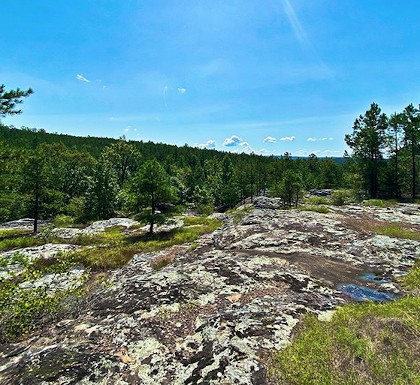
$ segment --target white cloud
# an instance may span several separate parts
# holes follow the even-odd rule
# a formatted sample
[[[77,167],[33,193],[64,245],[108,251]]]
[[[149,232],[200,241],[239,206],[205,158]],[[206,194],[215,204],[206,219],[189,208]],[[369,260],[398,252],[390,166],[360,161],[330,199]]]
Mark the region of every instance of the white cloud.
[[[223,145],[224,146],[229,147],[233,147],[239,145],[242,141],[238,136],[234,135],[233,135],[229,138],[225,138]]]
[[[249,144],[249,143],[240,138],[236,135],[233,135],[229,138],[225,138],[223,145],[223,146],[227,147],[231,147],[232,149],[228,151],[239,153],[241,152],[250,153],[254,152],[254,150]]]
[[[124,130],[125,132],[129,132],[131,128],[131,126],[127,126]]]
[[[205,148],[210,149],[214,149],[216,146],[216,141],[211,139],[206,142],[206,143],[201,144],[197,144],[194,146],[202,149]]]
[[[89,80],[82,75],[78,74],[77,73],[76,78],[77,80],[85,82],[90,83],[90,80]]]
[[[295,141],[296,137],[294,136],[286,136],[288,137],[283,137],[278,140],[282,141]]]
[[[186,93],[187,89],[183,87],[180,87],[178,88],[177,89],[180,94],[182,94]]]
[[[274,143],[276,142],[276,138],[269,136],[267,137],[263,140],[263,142],[268,143]]]

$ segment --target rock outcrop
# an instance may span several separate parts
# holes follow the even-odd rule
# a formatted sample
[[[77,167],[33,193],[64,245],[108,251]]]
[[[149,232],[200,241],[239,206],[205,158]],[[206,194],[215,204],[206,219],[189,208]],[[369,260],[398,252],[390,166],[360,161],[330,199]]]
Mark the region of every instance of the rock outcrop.
[[[398,292],[398,285],[392,282],[392,277],[403,274],[420,254],[420,242],[387,237],[360,230],[347,220],[349,216],[367,215],[371,212],[342,208],[330,214],[292,210],[285,211],[272,209],[278,205],[264,198],[256,201],[257,208],[244,212],[242,219],[228,219],[221,228],[200,238],[194,251],[190,245],[175,246],[159,252],[136,255],[126,266],[110,273],[108,285],[99,291],[77,317],[63,320],[16,343],[0,346],[0,385],[59,384],[131,384],[267,384],[265,362],[273,351],[281,349],[289,343],[292,331],[304,313],[313,313],[321,319],[328,319],[335,307],[351,300],[339,290],[340,285],[353,283],[385,291]],[[411,218],[407,223],[418,224],[418,205],[407,209],[415,214],[405,214],[398,208],[390,215],[400,219],[405,215]],[[389,277],[386,283],[370,283],[362,278],[366,271]],[[170,255],[174,262],[157,271],[152,268],[152,260]],[[381,210],[372,209],[372,217],[385,218]]]

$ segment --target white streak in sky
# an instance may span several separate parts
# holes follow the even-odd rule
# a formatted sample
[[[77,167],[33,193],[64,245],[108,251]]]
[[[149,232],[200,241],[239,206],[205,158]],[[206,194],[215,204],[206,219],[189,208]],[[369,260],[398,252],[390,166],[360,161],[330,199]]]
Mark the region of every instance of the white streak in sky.
[[[306,33],[303,28],[294,10],[294,9],[289,0],[282,0],[284,10],[286,14],[293,29],[294,33],[296,37],[301,43],[308,44],[308,39]]]
[[[296,38],[298,40],[305,50],[309,51],[314,57],[319,64],[323,71],[330,77],[334,77],[331,71],[328,67],[319,56],[315,48],[308,37],[294,9],[290,1],[291,0],[281,0],[283,5],[284,12],[285,12],[293,31]]]
[[[90,80],[89,80],[83,76],[79,74],[77,74],[76,77],[77,80],[85,82],[90,83]]]

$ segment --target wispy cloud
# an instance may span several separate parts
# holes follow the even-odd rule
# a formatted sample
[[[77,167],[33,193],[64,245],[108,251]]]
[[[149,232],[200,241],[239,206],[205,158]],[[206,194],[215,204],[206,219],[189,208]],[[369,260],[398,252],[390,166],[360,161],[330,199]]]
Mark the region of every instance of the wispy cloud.
[[[82,75],[81,74],[77,74],[76,77],[77,80],[89,83],[92,82],[86,78]]]
[[[269,136],[267,137],[263,140],[263,142],[268,143],[274,143],[276,142],[276,138]]]
[[[187,89],[183,87],[179,87],[178,89],[177,87],[177,91],[181,94],[183,94],[187,92]]]
[[[239,145],[242,141],[238,136],[234,135],[233,135],[229,138],[225,138],[223,145],[223,146],[230,147],[234,147]]]
[[[306,33],[303,28],[296,14],[292,5],[289,0],[282,0],[283,7],[286,14],[291,25],[295,35],[298,40],[305,45],[309,43]]]
[[[216,146],[216,141],[211,139],[206,142],[206,143],[201,144],[197,144],[194,146],[202,149],[205,148],[210,149],[214,149]]]
[[[287,137],[283,137],[278,140],[282,141],[295,141],[296,137],[294,136],[285,136]]]
[[[307,141],[313,142],[320,141],[332,141],[333,139],[332,137],[328,137],[318,138],[309,137],[308,139],[307,137]]]
[[[282,2],[284,11],[293,30],[295,36],[305,50],[312,54],[314,58],[318,63],[322,70],[329,77],[333,77],[332,71],[330,69],[323,61],[318,54],[314,46],[310,40],[298,17],[292,4],[289,0],[281,0]]]

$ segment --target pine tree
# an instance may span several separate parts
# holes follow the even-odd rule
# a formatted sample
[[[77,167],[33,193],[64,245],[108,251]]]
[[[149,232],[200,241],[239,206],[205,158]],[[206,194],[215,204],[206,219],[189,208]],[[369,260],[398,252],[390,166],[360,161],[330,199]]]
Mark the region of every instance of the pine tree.
[[[372,102],[370,109],[364,115],[360,115],[355,121],[352,135],[346,134],[345,141],[353,151],[352,157],[356,160],[370,196],[376,199],[379,189],[379,177],[381,161],[383,158],[383,151],[386,146],[386,130],[388,126],[388,120],[386,115],[382,113],[378,105]]]

